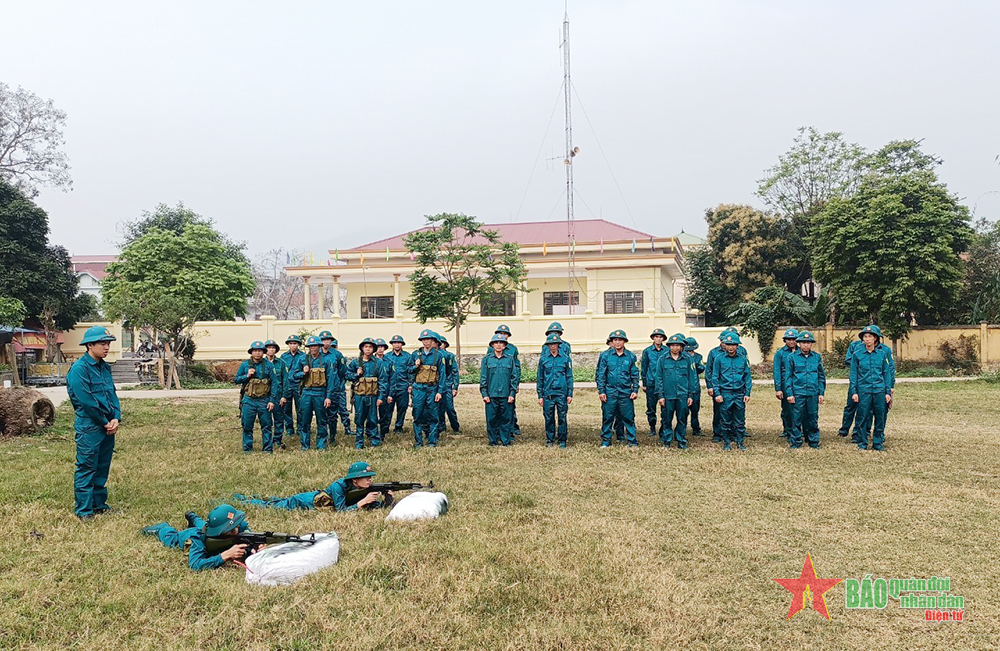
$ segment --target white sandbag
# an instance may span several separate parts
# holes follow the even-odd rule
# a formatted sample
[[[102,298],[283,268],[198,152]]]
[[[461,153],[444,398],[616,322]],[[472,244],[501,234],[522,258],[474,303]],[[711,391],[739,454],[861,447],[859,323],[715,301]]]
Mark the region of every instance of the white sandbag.
[[[248,557],[245,562],[247,568],[246,583],[272,586],[292,584],[303,577],[316,572],[325,567],[337,562],[339,555],[339,539],[336,533],[315,533],[316,543],[291,542],[270,546]]]
[[[387,516],[385,521],[412,521],[436,518],[447,512],[449,504],[446,495],[441,492],[419,491],[411,494],[398,501]]]

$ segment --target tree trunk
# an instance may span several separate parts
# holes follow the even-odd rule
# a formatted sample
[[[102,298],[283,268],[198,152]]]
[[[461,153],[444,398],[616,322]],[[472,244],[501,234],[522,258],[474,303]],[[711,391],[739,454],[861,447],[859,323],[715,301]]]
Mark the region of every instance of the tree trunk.
[[[17,436],[34,433],[51,426],[55,420],[55,408],[52,402],[41,392],[28,388],[13,388],[0,391],[0,436]]]
[[[55,331],[54,314],[50,309],[46,308],[41,315],[41,319],[46,338],[46,347],[45,352],[46,362],[50,363],[55,361],[57,350],[56,340],[57,336]]]
[[[454,331],[455,333],[455,346],[456,350],[455,354],[457,359],[459,363],[459,367],[461,368],[461,340],[460,325],[456,324]]]

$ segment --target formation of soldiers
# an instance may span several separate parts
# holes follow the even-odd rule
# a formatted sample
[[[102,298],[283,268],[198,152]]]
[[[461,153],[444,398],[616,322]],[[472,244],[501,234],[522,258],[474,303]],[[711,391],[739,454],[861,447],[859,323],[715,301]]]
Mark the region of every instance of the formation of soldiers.
[[[403,433],[407,409],[412,405],[414,447],[435,447],[449,424],[454,432],[461,431],[454,403],[459,387],[459,365],[445,337],[427,328],[419,334],[420,348],[412,352],[404,351],[405,342],[399,334],[388,340],[365,338],[359,345],[359,354],[349,360],[337,349],[337,341],[328,330],[307,339],[303,353],[300,336],[292,335],[285,342],[289,350],[278,357],[279,345],[273,340],[253,342],[234,379],[240,385],[244,451],[253,451],[255,423],[259,423],[264,452],[284,447],[284,435],[298,436],[302,450],[312,447],[311,421],[317,420],[316,449],[335,444],[339,417],[349,438],[352,434],[347,406],[347,384],[352,388],[355,448],[379,447],[390,432]],[[626,347],[629,339],[622,329],[612,331],[598,360],[595,378],[602,411],[600,448],[608,448],[615,441],[638,447],[634,404],[641,391],[645,396],[645,413],[651,436],[658,436],[662,447],[688,448],[687,430],[694,436],[703,436],[700,419],[702,374],[713,406],[712,439],[726,450],[746,448],[746,407],[753,385],[747,353],[735,328],[729,327],[719,335],[719,344],[703,359],[695,338],[654,329],[640,359]],[[781,406],[782,435],[792,448],[819,448],[818,407],[825,401],[826,378],[821,355],[811,350],[816,340],[810,332],[788,329],[773,360],[774,389]],[[845,437],[854,424],[853,441],[861,449],[883,450],[885,421],[895,383],[895,367],[890,348],[882,343],[882,332],[875,325],[864,328],[848,349],[845,361],[852,372],[840,435]],[[522,377],[519,354],[507,325],[499,325],[481,362],[479,388],[484,404],[488,445],[509,447],[520,434],[516,405]],[[574,376],[571,345],[562,338],[563,326],[555,321],[548,328],[537,366],[536,393],[545,421],[546,446],[566,447],[568,435],[567,413],[573,400]]]

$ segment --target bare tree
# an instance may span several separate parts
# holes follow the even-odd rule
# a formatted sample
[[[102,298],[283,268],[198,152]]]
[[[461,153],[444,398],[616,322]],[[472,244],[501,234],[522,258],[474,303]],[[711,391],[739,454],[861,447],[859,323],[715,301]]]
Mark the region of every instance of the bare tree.
[[[303,318],[303,284],[301,279],[290,277],[285,273],[285,267],[290,260],[300,257],[299,253],[278,248],[270,250],[256,258],[252,264],[257,288],[250,302],[250,315],[253,319],[263,315],[274,315],[280,320],[294,320]]]
[[[31,197],[38,195],[38,186],[52,186],[68,190],[72,187],[67,155],[61,149],[64,144],[63,130],[67,113],[56,108],[52,100],[43,100],[33,93],[20,87],[14,92],[6,84],[0,83],[0,175]]]

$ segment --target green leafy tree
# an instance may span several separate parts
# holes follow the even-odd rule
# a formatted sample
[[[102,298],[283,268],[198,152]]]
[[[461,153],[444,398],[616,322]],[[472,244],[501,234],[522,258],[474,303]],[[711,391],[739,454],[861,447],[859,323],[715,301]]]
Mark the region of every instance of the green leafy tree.
[[[408,250],[415,256],[417,270],[408,277],[413,287],[411,295],[404,303],[407,308],[414,311],[421,323],[438,318],[445,320],[449,330],[455,330],[456,354],[461,356],[460,337],[461,326],[478,307],[492,300],[497,293],[518,289],[525,290],[526,269],[520,257],[517,244],[502,241],[497,231],[485,229],[475,217],[458,214],[443,213],[426,217],[429,228],[413,232],[404,239]]]
[[[0,326],[4,327],[13,328],[20,327],[23,323],[27,315],[24,304],[20,300],[0,296]]]
[[[167,231],[180,236],[189,225],[202,225],[211,228],[216,234],[218,240],[224,247],[225,255],[242,264],[251,265],[245,253],[245,243],[234,241],[225,234],[216,230],[212,219],[204,217],[185,206],[181,201],[174,207],[161,203],[152,212],[144,211],[139,219],[124,222],[120,227],[123,236],[122,249],[156,229]]]
[[[706,211],[705,218],[708,224],[708,241],[717,261],[716,265],[720,280],[740,297],[747,297],[758,287],[774,284],[787,286],[790,291],[798,292],[801,287],[803,270],[807,268],[805,247],[789,221],[773,213],[767,213],[746,205],[721,204],[715,208]]]
[[[870,158],[870,170],[861,180],[853,197],[831,199],[814,218],[810,240],[813,267],[817,280],[832,289],[840,309],[878,323],[893,340],[905,336],[916,323],[930,323],[952,309],[962,287],[964,264],[960,256],[967,248],[972,238],[968,211],[937,177],[934,167],[941,161],[921,152],[917,141],[891,142]]]
[[[50,344],[47,351],[49,361],[57,355],[55,330],[68,330],[95,307],[93,298],[79,294],[78,280],[72,271],[68,253],[63,247],[48,244],[49,227],[47,214],[20,190],[7,181],[0,179],[0,267],[4,271],[0,276],[0,295],[19,300],[26,310],[25,320],[39,323],[45,328]]]
[[[975,234],[967,251],[964,282],[958,305],[960,309],[956,319],[965,323],[978,323],[982,321],[993,323],[1000,323],[1000,222],[991,222],[981,219],[975,224]]]
[[[720,280],[720,272],[714,254],[710,247],[698,247],[685,252],[683,262],[686,281],[685,290],[685,304],[690,308],[698,310],[704,314],[706,325],[719,325],[725,323],[732,306],[739,300],[739,295]]]
[[[152,339],[158,332],[173,352],[177,350],[185,337],[193,338],[193,324],[199,320],[230,320],[246,314],[247,300],[255,290],[251,266],[228,256],[224,237],[205,223],[187,223],[179,233],[154,227],[124,248],[116,262],[108,266],[108,274],[102,283],[103,307],[108,318],[123,321],[143,330]],[[175,377],[176,358],[170,354],[170,377]]]
[[[729,316],[731,322],[741,325],[741,333],[756,336],[763,360],[769,359],[772,351],[776,329],[783,324],[803,324],[812,315],[812,307],[800,296],[790,293],[782,287],[772,285],[759,288],[753,292],[747,301],[742,301]]]

